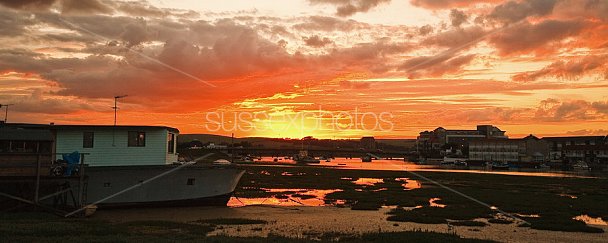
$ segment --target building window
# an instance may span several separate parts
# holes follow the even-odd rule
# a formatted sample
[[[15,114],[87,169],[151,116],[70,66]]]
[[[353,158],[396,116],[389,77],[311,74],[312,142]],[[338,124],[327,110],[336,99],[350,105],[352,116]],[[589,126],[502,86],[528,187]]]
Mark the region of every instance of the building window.
[[[168,152],[169,154],[173,154],[175,151],[175,134],[171,133],[168,133],[168,139],[167,137],[168,145]]]
[[[129,131],[128,134],[128,147],[145,147],[145,132],[131,131]]]
[[[94,133],[92,132],[83,132],[83,148],[93,148],[94,144]]]
[[[187,185],[194,185],[195,181],[195,179],[193,178],[188,178],[187,181]]]
[[[8,141],[0,141],[0,152],[11,152],[11,143]]]

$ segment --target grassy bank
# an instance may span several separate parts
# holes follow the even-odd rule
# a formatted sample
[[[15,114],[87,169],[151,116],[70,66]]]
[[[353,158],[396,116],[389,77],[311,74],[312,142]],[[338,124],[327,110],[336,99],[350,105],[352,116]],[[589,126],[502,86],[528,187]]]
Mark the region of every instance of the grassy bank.
[[[237,197],[260,197],[275,196],[280,197],[289,192],[266,192],[260,188],[303,189],[338,189],[343,190],[326,195],[326,204],[342,200],[353,209],[374,210],[384,206],[398,206],[390,213],[389,220],[425,223],[444,223],[454,220],[490,219],[489,224],[516,223],[537,229],[563,231],[602,232],[603,230],[573,219],[581,214],[608,219],[608,180],[600,178],[567,178],[461,173],[435,172],[416,172],[428,181],[408,172],[390,171],[346,170],[307,166],[291,167],[261,166],[243,166],[247,171],[240,182]],[[500,215],[498,210],[494,210],[432,183],[431,180],[513,215],[522,215],[518,217],[526,222],[510,219],[498,219]],[[422,189],[405,190],[402,182],[396,178],[407,178],[422,183]],[[352,182],[360,178],[381,178],[384,182],[371,185],[357,185]],[[436,202],[446,205],[442,208],[430,206],[430,198],[441,198]]]
[[[343,235],[339,233],[327,233],[314,238],[301,237],[295,238],[272,235],[265,237],[242,237],[220,236],[206,236],[216,228],[231,225],[266,224],[265,221],[245,219],[219,219],[195,221],[186,223],[163,221],[135,221],[124,223],[112,223],[98,220],[84,219],[66,219],[42,213],[2,213],[0,217],[0,242],[173,242],[177,241],[182,242],[401,242],[405,241],[424,242],[436,242],[440,241],[455,242],[488,242],[480,240],[464,239],[454,234],[414,231],[391,233],[372,233],[360,235]]]

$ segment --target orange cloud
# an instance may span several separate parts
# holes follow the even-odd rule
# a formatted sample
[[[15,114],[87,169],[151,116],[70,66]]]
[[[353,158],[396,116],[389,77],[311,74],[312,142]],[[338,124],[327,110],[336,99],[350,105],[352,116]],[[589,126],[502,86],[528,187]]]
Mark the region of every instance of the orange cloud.
[[[431,9],[443,9],[457,7],[465,7],[481,3],[494,3],[501,2],[504,0],[410,0],[411,4],[415,6]]]
[[[420,130],[441,125],[463,127],[481,123],[502,124],[521,134],[540,123],[545,134],[557,134],[582,130],[594,131],[602,129],[598,124],[608,123],[606,97],[600,94],[608,92],[606,58],[608,27],[605,11],[608,7],[604,1],[585,0],[527,1],[470,1],[414,0],[410,2],[432,16],[421,25],[366,22],[365,13],[391,1],[349,1],[319,0],[308,3],[335,5],[338,17],[320,15],[303,11],[289,17],[265,15],[270,11],[209,12],[157,7],[144,2],[82,1],[57,0],[53,1],[0,1],[0,14],[6,24],[0,27],[0,103],[15,103],[10,121],[111,124],[112,120],[112,96],[130,94],[120,102],[119,124],[160,124],[176,126],[186,132],[206,132],[204,116],[207,112],[263,112],[275,115],[319,111],[344,112],[355,111],[379,113],[389,111],[395,126],[393,132],[369,131],[353,128],[338,132],[319,129],[314,133],[324,136],[359,136],[363,134],[383,136],[413,136]],[[356,20],[345,18],[356,14]]]

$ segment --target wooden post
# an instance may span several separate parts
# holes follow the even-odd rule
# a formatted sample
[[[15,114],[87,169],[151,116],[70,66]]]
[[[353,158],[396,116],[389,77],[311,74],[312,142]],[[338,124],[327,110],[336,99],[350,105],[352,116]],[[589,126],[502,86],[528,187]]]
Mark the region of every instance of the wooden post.
[[[37,155],[37,160],[36,177],[36,181],[34,199],[34,203],[37,204],[38,204],[39,195],[40,179],[41,160],[41,157],[39,153]]]
[[[80,158],[79,171],[78,170],[79,176],[79,182],[78,186],[79,190],[79,194],[78,198],[79,202],[80,205],[76,205],[74,206],[80,207],[86,203],[83,198],[84,192],[85,189],[83,188],[84,180],[84,154],[80,154]]]

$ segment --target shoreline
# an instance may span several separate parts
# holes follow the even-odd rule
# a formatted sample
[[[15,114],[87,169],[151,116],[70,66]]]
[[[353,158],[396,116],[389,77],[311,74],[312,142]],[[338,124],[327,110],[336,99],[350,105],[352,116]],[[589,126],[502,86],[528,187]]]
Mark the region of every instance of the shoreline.
[[[386,221],[388,209],[384,208],[377,211],[363,210],[354,210],[329,206],[318,207],[296,206],[262,206],[247,206],[234,208],[226,207],[155,208],[108,210],[100,210],[90,219],[99,219],[114,223],[122,223],[134,221],[170,221],[186,223],[201,220],[232,218],[238,218],[267,221],[267,224],[241,225],[225,225],[209,233],[209,236],[220,235],[235,237],[267,237],[271,235],[277,235],[289,237],[303,237],[315,239],[325,234],[343,233],[352,235],[365,233],[394,232],[424,230],[441,233],[455,233],[462,238],[491,240],[503,242],[528,242],[532,239],[540,239],[552,242],[604,242],[608,237],[608,232],[601,233],[566,232],[530,229],[526,227],[519,227],[515,224],[489,224],[485,227],[455,226],[450,230],[447,224],[426,224],[407,222]],[[601,228],[608,231],[608,226],[595,226]]]
[[[525,170],[521,171],[517,170],[501,171],[483,170],[483,167],[473,167],[469,169],[464,169],[442,168],[438,165],[419,165],[408,162],[400,162],[403,164],[388,165],[392,168],[355,167],[347,165],[320,164],[314,165],[301,165],[285,163],[274,163],[266,162],[258,163],[254,162],[252,163],[235,163],[236,166],[249,167],[268,167],[291,168],[319,168],[326,169],[349,170],[372,171],[408,172],[430,172],[453,173],[483,174],[500,175],[526,176],[539,177],[572,178],[580,178],[589,179],[608,178],[608,173],[599,172],[590,174],[585,172],[563,171],[559,170],[539,171],[533,171]],[[374,162],[377,164],[380,162]]]

